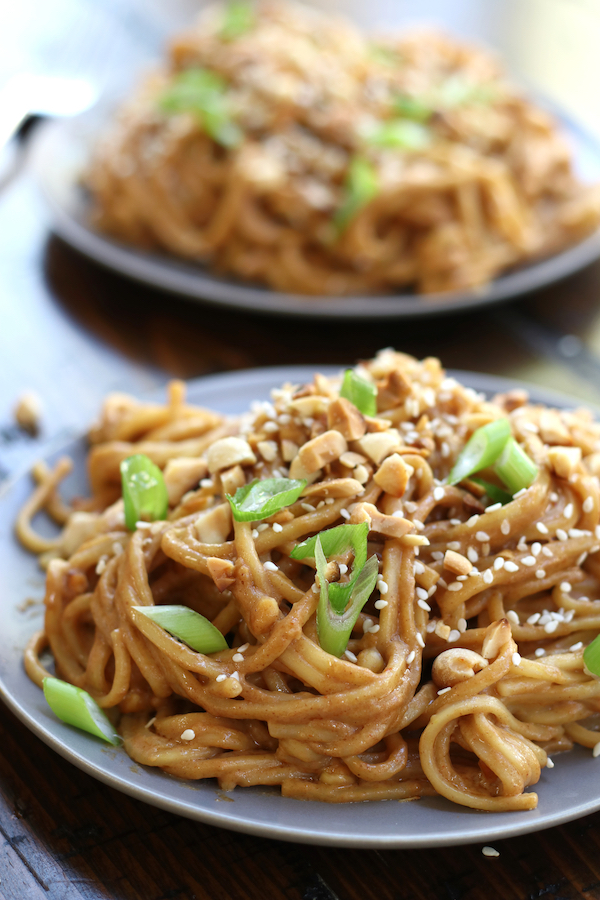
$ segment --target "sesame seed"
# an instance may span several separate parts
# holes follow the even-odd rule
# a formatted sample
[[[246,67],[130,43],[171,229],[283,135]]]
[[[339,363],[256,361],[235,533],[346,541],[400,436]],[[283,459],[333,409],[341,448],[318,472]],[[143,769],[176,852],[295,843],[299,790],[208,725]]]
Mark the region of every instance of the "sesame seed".
[[[498,570],[504,567],[505,561],[502,557],[497,557],[494,561],[493,566],[494,570]]]
[[[415,512],[417,508],[417,504],[411,501],[406,501],[404,505],[406,511],[411,514]]]
[[[216,682],[220,683],[227,679],[228,675],[224,674],[221,674],[216,677]]]
[[[569,503],[564,509],[564,514],[565,518],[569,518],[572,516],[574,508],[573,503]]]
[[[374,603],[374,607],[379,610],[382,609],[386,608],[388,605],[388,601],[384,599],[379,599]]]
[[[261,533],[269,529],[269,527],[270,527],[268,523],[262,523],[257,526],[257,530],[260,534]]]
[[[531,549],[532,555],[533,555],[537,557],[541,551],[542,547],[542,546],[539,542],[535,542],[531,545]]]
[[[425,570],[424,564],[419,561],[415,561],[413,564],[413,571],[415,575],[418,574],[424,574]]]
[[[478,561],[479,557],[478,551],[473,547],[469,547],[467,550],[467,557],[471,563],[475,563]]]
[[[513,499],[517,499],[523,495],[526,491],[527,489],[525,488],[523,488],[514,494],[513,495]]]
[[[300,504],[302,509],[309,513],[311,513],[315,511],[315,509],[312,505],[308,503],[303,502]]]
[[[476,540],[480,541],[481,542],[486,542],[490,540],[490,539],[489,535],[485,532],[481,531],[478,531],[475,536]]]
[[[521,560],[522,564],[528,567],[532,567],[536,564],[536,560],[534,556],[526,556]]]
[[[464,633],[466,631],[467,627],[467,623],[466,619],[462,618],[459,618],[457,625],[457,627],[460,633]]]
[[[497,502],[497,503],[491,505],[486,508],[486,513],[494,512],[495,511],[503,507],[501,502]]]
[[[460,542],[456,541],[451,541],[453,542],[449,542],[447,546],[449,550],[454,551],[459,551],[461,546]]]
[[[450,448],[448,443],[444,441],[441,445],[441,455],[444,459],[450,456]]]
[[[551,502],[555,503],[557,502],[559,498],[558,493],[554,492],[550,492],[549,497],[549,498]]]
[[[372,625],[374,624],[372,620],[368,618],[364,620],[363,625],[363,632],[365,633],[369,632]]]
[[[244,657],[242,653],[237,652],[233,655],[232,660],[235,662],[242,662],[244,661]]]
[[[414,525],[418,532],[424,530],[424,526],[425,527],[423,522],[417,519],[414,519],[413,522]]]
[[[440,487],[436,487],[433,492],[433,494],[434,500],[439,501],[443,499],[445,495],[445,491],[444,488]]]
[[[437,621],[434,619],[430,619],[427,624],[426,627],[426,632],[429,633],[433,633],[435,630],[437,626]]]
[[[450,591],[455,592],[461,590],[463,586],[461,582],[455,581],[448,585],[447,588]]]
[[[437,561],[441,561],[444,557],[444,553],[443,553],[439,551],[432,551],[431,555],[434,560]]]
[[[407,657],[406,661],[408,665],[409,664],[412,663],[415,658],[416,654],[417,653],[413,650],[412,650]]]
[[[340,574],[346,574],[348,570],[348,566],[344,563],[340,563],[339,566]]]
[[[437,585],[441,587],[446,589],[447,587],[447,585],[446,580],[440,577],[438,580]]]
[[[456,578],[457,581],[459,581],[463,582],[467,580],[468,576],[466,575],[457,575]]]
[[[537,522],[536,525],[537,530],[541,533],[545,535],[549,534],[547,526],[542,522]]]
[[[600,754],[600,742],[598,742],[594,747],[592,753],[593,757],[595,758],[599,756]]]
[[[136,529],[150,529],[153,523],[141,520],[136,522]]]
[[[434,584],[428,591],[428,598],[429,598],[435,594],[437,590],[437,584]]]
[[[554,764],[555,765],[553,761],[550,757],[547,757],[546,763],[546,767],[552,769],[550,768],[554,768]]]
[[[204,478],[200,480],[200,486],[203,488],[209,488],[213,486],[213,482],[211,478]]]
[[[240,676],[238,671],[236,671],[229,677],[236,679],[239,683],[240,681]]]
[[[493,580],[493,573],[492,569],[486,569],[483,574],[483,581],[487,584],[491,584]]]
[[[249,643],[244,643],[244,644],[237,648],[237,652],[242,653],[246,651],[249,647],[250,646]]]
[[[527,618],[527,623],[531,625],[535,625],[539,620],[541,615],[538,611]]]
[[[264,568],[269,571],[273,572],[278,571],[278,566],[274,563],[270,561],[266,561],[264,564]]]
[[[538,579],[542,579],[546,577],[546,571],[542,568],[536,571],[536,578]]]
[[[440,696],[450,691],[451,689],[451,687],[445,687],[437,691],[437,695]]]
[[[510,560],[509,560],[504,563],[504,567],[505,571],[512,573],[514,573],[518,571],[518,565],[514,562]]]
[[[572,652],[576,652],[583,648],[583,643],[580,641],[576,643],[569,647],[569,651]]]
[[[585,513],[588,513],[592,511],[594,507],[594,502],[592,497],[588,496],[583,503],[582,508]]]
[[[568,533],[569,537],[573,539],[583,536],[584,536],[585,532],[579,529],[575,528],[571,528]]]
[[[347,509],[343,508],[340,510],[340,514],[344,519],[349,520],[351,517],[351,515]]]
[[[456,518],[451,518],[449,521],[450,525],[456,525],[454,526],[462,524],[460,519]]]
[[[548,558],[553,558],[553,554],[551,549],[546,545],[542,546],[541,554]]]
[[[544,656],[546,652],[544,648],[540,647],[535,650],[534,655],[538,658]]]
[[[431,611],[431,607],[430,606],[425,600],[420,599],[416,602],[418,606],[426,611]]]
[[[186,741],[190,741],[195,739],[195,732],[191,729],[187,729],[182,732],[181,736],[180,736],[182,740]]]
[[[351,651],[347,649],[346,649],[344,654],[348,660],[354,663],[358,662],[357,661],[357,656]]]
[[[585,561],[587,558],[588,554],[587,552],[583,552],[579,557],[576,563],[577,566],[582,566]]]
[[[107,560],[106,556],[102,556],[99,560],[96,566],[95,570],[96,574],[101,575],[106,568]]]
[[[379,632],[380,628],[380,624],[374,624],[368,629],[369,633],[373,634]]]
[[[518,614],[513,610],[509,610],[506,615],[508,620],[513,623],[518,625],[520,622]]]
[[[509,520],[506,519],[502,521],[500,528],[502,534],[507,535],[510,533],[510,524]]]
[[[416,587],[416,594],[419,599],[425,599],[425,601],[428,597],[428,591],[420,587]]]
[[[518,652],[514,652],[512,655],[512,664],[515,666],[520,666],[522,657],[521,656]]]
[[[259,534],[258,530],[254,529],[253,529],[251,533],[253,539],[257,539],[259,535]]]
[[[544,625],[544,631],[549,634],[554,633],[558,626],[559,622],[556,620],[552,620]]]
[[[600,539],[600,525],[596,525],[595,530],[595,537],[598,539]]]
[[[460,638],[461,632],[456,629],[452,629],[449,634],[447,640],[449,643],[457,641]]]
[[[383,579],[379,579],[377,583],[378,591],[379,589],[380,594],[384,595],[387,594],[388,590],[388,585]]]
[[[568,538],[567,532],[562,529],[556,529],[556,535],[559,541],[566,541]]]
[[[112,546],[112,550],[115,556],[118,556],[123,553],[123,546],[118,542],[113,542]]]
[[[482,849],[482,854],[487,857],[499,857],[499,852],[495,848],[488,846],[484,846]]]
[[[425,643],[423,638],[419,631],[418,633],[417,631],[416,638],[417,643],[421,648],[425,648]]]
[[[561,583],[560,584],[560,590],[564,592],[565,593],[570,593],[572,590],[572,586],[569,582],[565,581]]]
[[[329,497],[325,499],[325,505],[332,505],[335,503],[335,499],[330,497]]]
[[[478,514],[475,514],[469,518],[466,523],[469,526],[474,526],[478,520],[479,516]]]
[[[520,552],[524,552],[527,548],[527,543],[523,534],[519,539],[518,543],[517,548]]]
[[[273,523],[272,527],[274,532],[279,533],[281,533],[283,529],[282,525],[278,523]]]

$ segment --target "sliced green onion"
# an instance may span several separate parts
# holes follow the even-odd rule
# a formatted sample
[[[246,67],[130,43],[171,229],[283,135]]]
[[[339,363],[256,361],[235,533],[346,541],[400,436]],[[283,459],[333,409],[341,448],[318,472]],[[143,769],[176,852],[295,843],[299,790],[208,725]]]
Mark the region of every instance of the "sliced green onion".
[[[353,584],[351,592],[343,606],[334,605],[331,590],[340,585],[328,584],[325,576],[327,560],[321,544],[321,534],[315,539],[314,554],[320,585],[320,594],[316,620],[319,643],[325,651],[337,657],[341,657],[347,646],[350,635],[360,612],[369,598],[376,584],[378,575],[378,561],[376,555],[371,556],[364,564]]]
[[[338,613],[343,612],[347,605],[354,586],[367,558],[367,547],[368,527],[367,522],[354,525],[344,524],[325,531],[296,546],[290,555],[293,559],[315,558],[317,539],[319,539],[323,551],[328,559],[342,555],[351,549],[355,555],[349,580],[345,584],[334,583],[329,585],[328,597],[334,610]]]
[[[419,98],[409,95],[400,94],[396,96],[394,103],[394,107],[397,113],[404,118],[413,120],[421,123],[427,121],[434,113],[434,107],[423,98]]]
[[[456,484],[471,475],[489,466],[496,461],[510,437],[510,424],[508,420],[503,418],[491,422],[475,431],[459,455],[447,479],[447,483]]]
[[[126,527],[132,531],[136,530],[137,522],[143,518],[152,521],[165,519],[168,511],[168,493],[161,470],[145,454],[136,454],[122,461],[120,465]]]
[[[505,491],[501,488],[485,480],[478,477],[472,477],[469,479],[484,489],[488,497],[495,503],[501,503],[504,505],[512,501],[512,495]]]
[[[493,469],[513,495],[521,490],[530,486],[537,476],[538,468],[517,442],[511,437],[506,444]]]
[[[234,40],[251,30],[254,26],[255,22],[255,18],[253,6],[248,0],[230,0],[225,9],[225,17],[220,32],[221,39],[226,42]]]
[[[185,643],[192,649],[203,654],[210,654],[228,649],[227,643],[221,632],[206,618],[189,607],[178,605],[165,605],[163,606],[133,606],[134,609],[156,623],[172,635]]]
[[[243,138],[243,133],[231,116],[227,100],[227,82],[218,74],[207,69],[197,68],[186,70],[177,74],[169,87],[163,94],[160,100],[160,107],[165,113],[173,114],[188,112],[195,114],[206,133],[218,143],[226,147],[233,147],[239,144]]]
[[[584,665],[591,674],[596,676],[600,676],[600,634],[584,649],[583,656]]]
[[[367,416],[376,416],[377,412],[377,391],[374,385],[364,379],[359,377],[353,369],[346,369],[343,381],[340,391],[340,397],[347,399],[356,406],[359,411]]]
[[[416,150],[421,149],[429,145],[431,141],[430,131],[423,125],[415,121],[403,119],[392,119],[380,123],[366,135],[367,142],[374,146],[389,149],[397,149]]]
[[[377,174],[371,163],[361,156],[355,156],[350,163],[344,185],[344,199],[334,215],[334,224],[339,232],[343,231],[362,208],[368,204],[377,194],[379,190]]]
[[[121,743],[121,739],[107,716],[88,692],[74,685],[54,677],[45,677],[43,681],[43,689],[45,698],[55,715],[64,722],[80,729],[116,746]]]
[[[445,109],[451,109],[475,103],[484,104],[492,102],[497,95],[497,88],[492,84],[479,84],[459,73],[453,73],[439,85],[436,94],[437,104]]]
[[[288,506],[296,502],[307,483],[304,479],[271,478],[267,479],[256,479],[249,484],[238,489],[233,497],[225,495],[231,506],[232,514],[236,521],[244,522],[261,520],[273,515]]]

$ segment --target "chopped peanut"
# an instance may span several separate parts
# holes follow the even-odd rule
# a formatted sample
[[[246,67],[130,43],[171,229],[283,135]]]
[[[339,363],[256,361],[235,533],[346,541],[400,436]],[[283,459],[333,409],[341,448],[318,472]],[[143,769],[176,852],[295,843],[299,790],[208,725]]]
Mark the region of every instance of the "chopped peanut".
[[[220,473],[222,493],[227,494],[234,495],[236,491],[246,483],[244,471],[240,465],[237,465]]]
[[[411,392],[411,384],[405,375],[397,369],[394,369],[378,387],[378,397],[377,402],[379,411],[383,411],[398,406]]]
[[[444,557],[444,567],[451,572],[461,575],[468,575],[474,565],[465,557],[461,554],[452,550],[447,550]]]
[[[365,419],[356,406],[345,398],[339,397],[330,404],[328,412],[328,428],[338,430],[344,437],[348,441],[356,440],[364,435],[366,431],[366,426]]]
[[[284,439],[281,443],[281,450],[282,458],[284,462],[291,462],[298,453],[298,444],[290,440]]]
[[[328,481],[322,481],[316,484],[307,486],[302,493],[302,496],[311,498],[322,498],[331,497],[336,498],[351,497],[363,492],[363,485],[358,481],[352,478],[339,478]]]
[[[233,563],[229,560],[216,557],[209,557],[206,562],[209,573],[213,580],[217,588],[221,592],[230,587],[235,581],[235,568]]]
[[[367,503],[359,503],[354,508],[350,521],[353,523],[359,523],[365,521],[369,522],[369,529],[389,537],[398,538],[402,537],[408,533],[414,531],[414,524],[408,520],[400,517],[384,515],[373,504]]]
[[[452,629],[441,620],[436,621],[435,634],[444,640],[447,640]]]
[[[541,412],[539,422],[540,436],[544,443],[555,445],[572,445],[572,440],[571,434],[563,422],[558,411],[550,409],[545,409]]]
[[[415,574],[415,581],[417,585],[427,590],[429,590],[433,585],[437,583],[441,576],[438,572],[429,566],[424,565],[424,572]]]
[[[327,413],[331,401],[326,397],[315,395],[292,400],[289,404],[289,409],[296,412],[301,418],[314,417]]]
[[[374,476],[374,481],[387,493],[393,496],[398,497],[402,496],[406,489],[409,480],[414,471],[412,467],[406,463],[399,454],[395,453],[385,459]]]
[[[340,456],[340,461],[345,467],[353,469],[353,468],[366,462],[367,460],[365,456],[359,453],[356,453],[352,451],[347,451]]]
[[[338,459],[347,449],[346,441],[339,431],[329,430],[317,436],[303,445],[294,459],[290,467],[290,478],[302,478],[319,470],[324,466]]]
[[[402,439],[396,429],[389,429],[388,431],[382,432],[368,433],[356,441],[357,448],[377,464],[380,464],[385,458],[395,451],[399,450],[402,445]]]
[[[548,460],[551,467],[559,478],[568,479],[571,474],[573,474],[581,462],[582,454],[580,447],[571,447],[558,446],[549,448],[548,453]]]
[[[206,452],[206,460],[208,465],[208,469],[211,474],[238,464],[242,465],[247,464],[255,464],[257,460],[248,442],[242,438],[235,436],[228,436],[215,441]]]
[[[231,507],[227,501],[214,507],[200,514],[195,521],[195,527],[198,538],[202,543],[213,544],[223,543],[227,538],[231,529],[232,520]]]
[[[191,458],[181,457],[168,460],[163,473],[170,506],[174,506],[178,504],[185,493],[197,486],[201,478],[205,476],[208,470],[206,461],[201,458]]]

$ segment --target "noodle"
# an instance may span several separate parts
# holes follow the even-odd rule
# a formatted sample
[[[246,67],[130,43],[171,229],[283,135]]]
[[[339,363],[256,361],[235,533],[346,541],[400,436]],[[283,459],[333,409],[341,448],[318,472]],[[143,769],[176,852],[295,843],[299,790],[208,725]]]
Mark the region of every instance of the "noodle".
[[[436,793],[456,803],[481,810],[534,809],[538,795],[525,789],[536,783],[552,752],[599,745],[600,681],[584,669],[583,649],[600,631],[600,427],[586,410],[560,411],[529,403],[523,391],[508,392],[489,401],[445,375],[436,359],[418,361],[389,349],[355,370],[377,389],[377,416],[364,416],[340,394],[340,379],[317,375],[309,385],[285,385],[235,421],[186,404],[183,384],[173,383],[166,406],[142,403],[121,395],[110,395],[90,436],[89,469],[92,497],[76,501],[56,541],[40,541],[30,520],[43,509],[64,523],[65,507],[55,491],[69,468],[63,459],[53,471],[39,464],[34,473],[39,486],[19,517],[19,537],[48,566],[44,631],[33,636],[25,656],[26,671],[38,686],[48,673],[39,656],[49,646],[58,676],[88,691],[103,709],[113,710],[127,752],[135,761],[186,779],[216,778],[223,789],[251,785],[279,785],[283,796],[332,802],[418,797]],[[370,522],[368,553],[379,558],[378,584],[357,620],[341,658],[322,649],[315,619],[319,596],[313,560],[290,555],[299,542],[342,523]],[[505,505],[484,503],[485,491],[472,481],[451,487],[444,480],[470,435],[482,424],[508,417],[512,433],[538,467],[537,479]],[[141,450],[162,467],[170,499],[168,518],[126,530],[119,481],[120,460]],[[299,499],[259,523],[234,521],[224,496],[255,479],[295,477],[301,468],[308,483]],[[228,638],[228,649],[206,655],[192,649],[135,608],[182,603],[208,618]],[[350,550],[338,556],[337,577],[343,581],[353,558]]]
[[[371,41],[346,21],[300,5],[261,0],[246,31],[233,39],[223,37],[224,6],[209,8],[194,27],[173,42],[165,68],[154,74],[122,109],[112,129],[96,149],[86,180],[93,200],[93,220],[100,229],[128,243],[208,264],[213,271],[268,285],[275,290],[308,294],[378,294],[412,288],[421,293],[456,291],[484,285],[509,268],[558,252],[594,231],[600,218],[599,192],[580,183],[574,173],[570,151],[551,116],[520,95],[507,81],[492,54],[435,33],[423,32]],[[187,74],[201,79],[195,96],[189,84],[180,81]]]

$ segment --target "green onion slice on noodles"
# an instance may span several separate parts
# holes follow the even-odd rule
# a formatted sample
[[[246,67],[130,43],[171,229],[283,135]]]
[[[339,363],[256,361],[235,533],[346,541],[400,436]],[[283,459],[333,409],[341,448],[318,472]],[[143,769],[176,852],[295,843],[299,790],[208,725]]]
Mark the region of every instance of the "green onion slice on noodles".
[[[130,531],[135,531],[139,520],[144,519],[151,521],[166,519],[168,508],[168,497],[167,490],[161,470],[145,454],[136,454],[122,461],[120,467],[126,526]]]
[[[517,442],[511,437],[507,442],[495,465],[494,470],[512,494],[530,486],[537,476],[538,468]]]
[[[600,635],[598,635],[585,649],[583,653],[583,659],[585,666],[590,673],[600,678]]]
[[[447,479],[447,483],[456,484],[474,473],[486,468],[494,463],[500,455],[511,435],[509,420],[502,418],[489,423],[475,431],[459,455]]]
[[[499,502],[505,505],[513,500],[512,495],[498,486],[478,477],[473,476],[470,480],[477,484],[484,489],[487,495],[494,504]]]
[[[243,140],[243,133],[231,116],[227,96],[227,83],[219,74],[207,69],[195,68],[185,70],[175,75],[171,84],[160,99],[160,106],[163,111],[169,114],[188,112],[193,114],[197,117],[206,133],[217,143],[227,148],[236,146]]]
[[[303,479],[270,478],[268,479],[256,479],[249,484],[238,489],[233,497],[226,495],[230,505],[234,519],[239,522],[256,521],[264,519],[276,513],[297,501],[307,482]]]
[[[229,42],[245,34],[253,28],[255,23],[255,17],[252,3],[247,0],[230,0],[225,9],[224,20],[220,32],[220,36],[223,41]]]
[[[222,633],[205,617],[188,607],[181,605],[165,605],[163,606],[134,606],[133,609],[157,624],[172,635],[187,644],[191,649],[204,654],[210,654],[228,649],[227,643]]]
[[[339,233],[343,232],[360,210],[368,204],[379,192],[379,185],[376,171],[370,162],[361,156],[355,156],[350,163],[344,185],[344,196],[341,204],[334,215],[334,223]]]
[[[343,382],[340,391],[340,397],[347,399],[357,407],[360,412],[367,416],[374,417],[377,413],[377,392],[376,388],[373,384],[358,376],[352,368],[345,371]]]
[[[89,733],[115,746],[121,743],[121,739],[106,715],[89,693],[81,688],[54,677],[46,677],[43,681],[43,689],[45,698],[55,715],[64,722]]]

